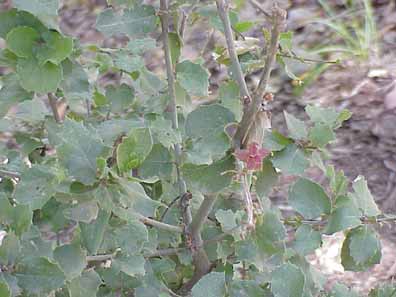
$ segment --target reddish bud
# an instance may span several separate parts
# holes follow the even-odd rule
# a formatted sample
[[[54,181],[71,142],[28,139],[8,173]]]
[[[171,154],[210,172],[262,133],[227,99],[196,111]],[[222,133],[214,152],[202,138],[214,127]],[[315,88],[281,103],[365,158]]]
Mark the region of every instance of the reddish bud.
[[[262,162],[265,157],[269,155],[270,151],[260,147],[257,143],[253,142],[253,143],[249,144],[247,148],[235,151],[235,154],[236,158],[244,162],[245,163],[248,170],[261,170],[262,166]]]

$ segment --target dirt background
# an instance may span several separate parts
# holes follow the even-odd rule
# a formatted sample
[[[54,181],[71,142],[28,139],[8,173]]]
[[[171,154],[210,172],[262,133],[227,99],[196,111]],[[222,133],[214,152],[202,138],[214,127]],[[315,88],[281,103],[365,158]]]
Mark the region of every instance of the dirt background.
[[[395,1],[389,0],[372,1],[377,28],[379,51],[376,57],[365,60],[361,60],[350,57],[342,60],[340,64],[330,66],[298,95],[291,80],[284,74],[282,68],[275,69],[270,88],[276,94],[272,108],[273,114],[273,128],[285,132],[285,125],[282,113],[284,109],[298,118],[305,119],[304,106],[308,103],[332,106],[339,110],[347,107],[353,115],[337,133],[337,140],[331,147],[329,151],[332,163],[352,180],[359,175],[364,175],[374,196],[380,207],[386,213],[396,213],[396,14]],[[383,249],[382,263],[364,273],[343,272],[339,257],[343,235],[339,234],[325,239],[323,247],[308,259],[329,278],[329,287],[336,279],[364,293],[370,288],[384,281],[392,281],[396,274],[396,231],[394,223],[387,223],[379,227]],[[105,46],[114,47],[122,46],[127,40],[121,36],[106,39],[94,29],[96,15],[107,5],[105,0],[64,0],[60,12],[61,29],[64,33],[80,38],[83,43],[98,43]],[[304,57],[307,49],[330,38],[335,44],[343,42],[323,27],[313,24],[312,20],[318,17],[326,17],[318,1],[304,0],[285,1],[278,1],[281,6],[288,9],[288,29],[294,32],[294,50]],[[215,43],[223,41],[221,35],[211,32],[205,23],[186,28],[183,53],[183,58],[195,59],[204,50],[205,65],[211,73],[210,86],[213,95],[226,74],[225,68],[218,65],[210,53]],[[148,68],[158,73],[163,71],[162,51],[152,51],[146,58]],[[266,27],[265,19],[251,5],[246,5],[239,14],[242,20],[257,20]],[[284,202],[286,195],[285,189],[290,182],[289,178],[284,178],[272,194],[272,200],[281,206]],[[312,65],[297,63],[291,68],[298,74],[304,74]],[[340,13],[344,11],[343,1],[333,0],[328,2]],[[257,37],[261,35],[259,27],[244,34],[248,36]],[[257,75],[253,74],[247,78],[250,85],[257,81]],[[319,181],[323,178],[317,171],[312,171],[311,176]],[[9,1],[4,1],[0,6],[5,10],[9,5]],[[362,11],[357,11],[353,17],[362,17]],[[118,79],[112,74],[108,74],[106,79]],[[264,1],[267,8],[272,5],[272,1]],[[352,21],[345,16],[345,22]]]

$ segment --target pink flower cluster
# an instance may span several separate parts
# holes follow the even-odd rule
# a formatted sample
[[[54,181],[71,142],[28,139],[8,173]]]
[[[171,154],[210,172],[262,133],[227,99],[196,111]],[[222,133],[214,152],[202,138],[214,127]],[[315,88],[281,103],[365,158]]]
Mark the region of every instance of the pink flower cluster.
[[[240,149],[236,151],[235,150],[235,154],[236,158],[246,163],[246,166],[248,170],[261,170],[262,166],[262,162],[265,157],[269,155],[270,151],[260,147],[257,143],[253,142],[254,143],[249,144],[247,148],[245,149]]]

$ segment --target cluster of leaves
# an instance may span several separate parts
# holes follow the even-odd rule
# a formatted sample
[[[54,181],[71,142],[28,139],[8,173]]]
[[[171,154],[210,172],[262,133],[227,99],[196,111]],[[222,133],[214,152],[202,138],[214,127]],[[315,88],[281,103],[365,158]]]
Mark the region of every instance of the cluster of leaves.
[[[172,296],[194,273],[192,251],[182,225],[183,211],[172,202],[180,195],[178,179],[182,176],[192,194],[191,211],[194,217],[206,196],[218,197],[202,230],[204,249],[214,268],[193,286],[191,293],[193,297],[248,296],[357,296],[355,292],[338,283],[330,293],[324,293],[324,278],[306,262],[305,256],[321,246],[322,236],[344,230],[346,236],[342,249],[342,264],[346,270],[362,271],[379,262],[381,257],[380,242],[371,224],[380,214],[363,177],[358,177],[351,187],[342,172],[323,163],[322,156],[327,144],[335,139],[334,132],[351,114],[312,106],[305,108],[311,122],[306,123],[287,113],[288,137],[272,130],[266,133],[263,146],[270,153],[259,169],[255,171],[252,186],[262,210],[257,213],[255,230],[245,235],[243,226],[246,215],[238,195],[238,180],[234,178],[235,161],[230,140],[224,130],[228,124],[240,121],[242,110],[238,86],[231,78],[220,86],[217,103],[194,107],[191,100],[208,96],[209,76],[201,61],[180,60],[183,43],[180,33],[169,32],[172,63],[176,74],[175,90],[179,127],[175,128],[166,79],[146,69],[143,54],[161,46],[146,34],[158,31],[158,8],[129,1],[108,1],[122,9],[109,8],[100,13],[97,20],[97,29],[106,35],[125,34],[130,40],[125,48],[101,48],[97,46],[85,46],[61,33],[55,22],[59,4],[57,0],[14,0],[14,9],[0,13],[0,36],[7,44],[0,52],[0,66],[7,67],[0,91],[0,132],[13,136],[14,144],[0,146],[0,231],[0,296],[108,297],[113,296]],[[279,210],[271,205],[267,197],[281,173],[298,177],[289,192],[289,203],[297,215],[284,219]],[[223,31],[214,6],[198,3],[189,17],[195,22],[205,22],[216,30]],[[65,121],[55,121],[46,103],[47,92],[62,99],[69,107]],[[326,189],[303,175],[308,166],[318,166],[327,177],[328,185]],[[122,83],[102,87],[97,77],[110,71],[120,73]],[[232,12],[233,27],[241,31],[249,29],[255,23],[239,22],[237,12]],[[394,288],[385,287],[372,292],[372,296],[393,296]],[[176,20],[180,9],[191,9],[190,4],[177,3],[171,8]],[[248,65],[257,62],[251,52],[243,52],[243,61]],[[176,152],[177,144],[183,148],[181,157]],[[296,230],[293,241],[286,233]]]

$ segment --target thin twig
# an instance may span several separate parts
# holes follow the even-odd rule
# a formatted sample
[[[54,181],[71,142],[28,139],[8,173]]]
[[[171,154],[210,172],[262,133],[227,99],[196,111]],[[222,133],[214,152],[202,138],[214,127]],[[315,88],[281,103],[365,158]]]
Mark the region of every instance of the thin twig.
[[[187,249],[184,247],[180,247],[182,248],[174,248],[160,249],[152,253],[143,255],[145,258],[162,257],[173,255],[177,254]]]
[[[286,11],[282,9],[277,6],[273,6],[272,15],[271,17],[272,21],[271,38],[270,42],[268,46],[266,59],[265,61],[265,65],[263,69],[259,83],[256,88],[254,92],[256,98],[262,96],[266,90],[269,79],[276,57],[277,52],[278,50],[280,33],[284,30],[286,22]]]
[[[271,19],[271,15],[265,11],[265,10],[259,2],[255,0],[249,0],[250,3],[266,17],[266,18]]]
[[[103,255],[99,255],[87,256],[86,258],[87,262],[101,262],[109,260],[112,260],[115,256],[115,254],[101,254]]]
[[[174,255],[183,251],[187,249],[183,247],[179,248],[172,248],[160,249],[152,253],[143,254],[145,258],[162,257],[173,255]],[[104,254],[88,256],[86,258],[87,262],[101,262],[114,259],[116,257],[117,253],[120,250],[117,250],[117,251],[111,254]]]
[[[254,208],[251,194],[247,176],[246,177],[246,173],[245,173],[241,175],[242,191],[242,195],[244,199],[245,203],[246,210],[247,216],[247,221],[246,226],[248,230],[249,230],[253,229],[255,225],[254,222]]]
[[[234,33],[238,36],[243,40],[244,40],[246,39],[244,35],[240,32],[233,26],[231,26],[232,29]]]
[[[160,221],[162,222],[164,219],[167,213],[172,207],[176,202],[179,198],[180,200],[180,196],[178,196],[172,200],[167,206],[165,210],[162,214],[159,220]]]
[[[152,219],[136,213],[138,220],[147,225],[161,229],[166,231],[179,233],[183,233],[183,228],[181,227],[168,224]]]
[[[15,179],[20,178],[20,174],[16,172],[6,170],[2,169],[0,169],[0,176],[3,177],[7,177]]]
[[[181,20],[179,28],[179,35],[182,40],[184,36],[185,26],[188,18],[188,14],[185,11],[181,10],[180,9],[182,17]]]
[[[283,53],[278,53],[277,55],[282,57],[292,59],[297,60],[303,63],[314,63],[333,64],[339,64],[339,60],[325,60],[315,59],[300,57],[296,55],[291,55]]]
[[[57,123],[60,123],[62,119],[61,118],[57,105],[57,100],[56,96],[52,93],[48,93],[47,95],[48,95],[49,104],[53,114],[54,118]]]
[[[230,233],[239,229],[243,227],[244,226],[237,226],[226,232],[228,233],[222,233],[209,239],[204,241],[203,244],[205,246],[209,244],[210,244],[222,241],[223,240],[227,237],[229,236],[233,236]]]

